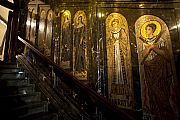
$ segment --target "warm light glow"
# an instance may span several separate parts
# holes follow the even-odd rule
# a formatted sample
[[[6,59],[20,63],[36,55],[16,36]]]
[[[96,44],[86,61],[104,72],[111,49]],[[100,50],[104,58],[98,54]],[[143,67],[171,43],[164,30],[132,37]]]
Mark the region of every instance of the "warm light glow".
[[[104,14],[100,12],[96,14],[98,15],[97,16],[100,18],[104,17]]]
[[[7,27],[7,24],[3,21],[0,19],[0,23]]]
[[[36,25],[35,21],[33,19],[31,22],[31,28],[34,28]]]
[[[180,22],[179,24],[172,27],[171,28],[170,30],[177,29],[179,26],[180,28]]]
[[[18,36],[18,39],[22,41],[23,39],[22,38]],[[16,57],[17,59],[17,54]]]
[[[176,26],[179,27],[180,27],[180,23]]]
[[[67,10],[63,13],[65,16],[69,16],[70,14],[68,10]]]
[[[140,4],[139,7],[142,7],[144,5]]]
[[[9,2],[14,3],[14,1],[12,0],[8,0]]]
[[[30,20],[27,20],[26,23],[27,26],[30,26]]]
[[[44,26],[45,28],[44,22],[41,22],[39,26],[39,30],[42,32],[44,32]]]
[[[139,4],[139,8],[145,8],[145,4]]]

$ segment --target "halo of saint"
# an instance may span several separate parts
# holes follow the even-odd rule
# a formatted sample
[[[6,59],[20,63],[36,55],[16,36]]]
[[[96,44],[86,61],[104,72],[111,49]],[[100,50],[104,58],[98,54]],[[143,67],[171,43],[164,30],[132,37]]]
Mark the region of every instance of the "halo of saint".
[[[146,33],[146,27],[148,24],[152,24],[152,23],[156,25],[156,29],[153,34],[154,36],[158,36],[161,30],[161,26],[159,22],[157,21],[149,21],[145,22],[142,26],[141,31],[141,36],[147,39],[148,37]]]
[[[78,23],[78,19],[81,15],[82,19],[82,21],[85,25],[86,27],[87,24],[86,15],[84,11],[81,10],[77,11],[74,17],[74,25],[73,23],[75,29]]]

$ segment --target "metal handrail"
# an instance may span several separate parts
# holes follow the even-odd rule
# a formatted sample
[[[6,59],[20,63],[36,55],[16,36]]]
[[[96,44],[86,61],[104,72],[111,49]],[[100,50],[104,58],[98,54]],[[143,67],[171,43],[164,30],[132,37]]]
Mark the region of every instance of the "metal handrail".
[[[95,91],[93,90],[88,86],[79,81],[77,78],[70,74],[65,71],[51,60],[45,56],[37,49],[34,46],[27,42],[27,40],[23,39],[19,36],[18,35],[18,40],[22,42],[23,43],[35,53],[41,58],[49,65],[52,66],[52,67],[54,71],[57,75],[57,76],[61,78],[62,81],[68,84],[74,85],[77,86],[80,91],[81,91],[95,100],[95,104],[97,104],[106,108],[106,110],[110,111],[116,116],[123,119],[128,120],[135,120],[134,112],[131,110],[129,110],[117,107],[118,106],[114,105],[107,100],[107,99],[100,95]],[[65,78],[67,79],[63,81],[63,78]]]

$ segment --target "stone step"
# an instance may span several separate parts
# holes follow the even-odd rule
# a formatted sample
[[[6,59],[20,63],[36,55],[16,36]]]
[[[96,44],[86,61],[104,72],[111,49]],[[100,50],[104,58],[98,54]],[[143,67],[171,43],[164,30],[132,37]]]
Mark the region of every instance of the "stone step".
[[[37,102],[41,101],[41,93],[39,92],[32,92],[34,93],[23,94],[9,95],[0,96],[0,99],[1,103],[6,103],[3,105],[7,104],[8,105],[9,104],[10,105],[14,103],[15,101],[15,105],[17,101],[17,105],[22,104],[20,102],[24,103],[25,104],[33,102]]]
[[[41,93],[39,92],[35,92],[35,86],[34,84],[30,84],[30,80],[27,79],[24,72],[21,72],[21,69],[15,64],[17,63],[4,63],[0,62],[0,116],[6,120],[14,119],[15,120],[58,120],[58,114],[54,113],[49,113],[48,110],[48,102],[46,101],[41,101]]]
[[[26,84],[28,85],[18,86],[4,86],[4,88],[1,84],[0,91],[0,95],[4,95],[3,94],[5,95],[10,94],[12,93],[13,95],[16,91],[17,94],[26,94],[30,93],[35,92],[35,84]]]
[[[28,85],[18,86],[18,93],[23,94],[25,94],[35,92],[35,84],[26,84]]]
[[[39,92],[32,92],[34,93],[29,94],[31,93],[25,94],[23,94],[21,98],[24,102],[28,103],[32,102],[36,102],[41,101],[41,93]]]
[[[16,63],[0,63],[0,68],[18,68],[18,67]]]
[[[53,113],[43,112],[41,113],[35,114],[23,117],[18,119],[19,120],[58,120],[58,114],[57,113]]]
[[[23,117],[38,113],[43,112],[48,112],[48,102],[46,101],[40,101],[42,102],[37,102],[28,104],[23,106],[18,107],[12,110],[12,112],[18,113],[15,115],[18,115],[18,118],[23,118]]]
[[[12,73],[0,73],[0,79],[24,79],[25,77],[25,73],[23,72],[14,72]]]
[[[21,71],[20,68],[1,68],[0,66],[0,73],[10,73],[14,72],[17,73]]]
[[[0,79],[0,83],[2,83],[3,82],[5,86],[22,86],[30,84],[30,80],[28,79]]]
[[[26,116],[30,116],[31,115],[40,113],[44,112],[48,112],[48,102],[46,101],[42,101],[38,102],[35,102],[22,105],[16,107],[12,107],[10,108],[9,106],[9,109],[6,109],[6,108],[2,110],[1,107],[0,115],[7,119],[7,120],[12,119],[14,120],[26,117]]]
[[[16,63],[5,63],[1,61],[0,64],[0,73],[5,73],[18,72],[20,71],[20,68],[18,67]]]

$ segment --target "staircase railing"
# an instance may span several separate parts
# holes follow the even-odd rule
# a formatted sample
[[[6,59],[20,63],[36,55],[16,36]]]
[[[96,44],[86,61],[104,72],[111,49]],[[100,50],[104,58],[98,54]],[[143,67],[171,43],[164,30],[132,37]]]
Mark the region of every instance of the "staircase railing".
[[[68,73],[61,68],[51,60],[47,57],[45,56],[29,43],[24,39],[18,36],[18,40],[22,42],[25,46],[25,52],[22,54],[17,56],[17,60],[20,66],[25,69],[36,83],[36,84],[41,90],[55,109],[58,111],[60,117],[65,118],[63,119],[82,120],[135,120],[135,118],[134,111],[121,108],[118,107],[114,105],[104,97],[100,95],[97,93],[87,85],[86,85],[81,82],[75,77],[70,73]]]

